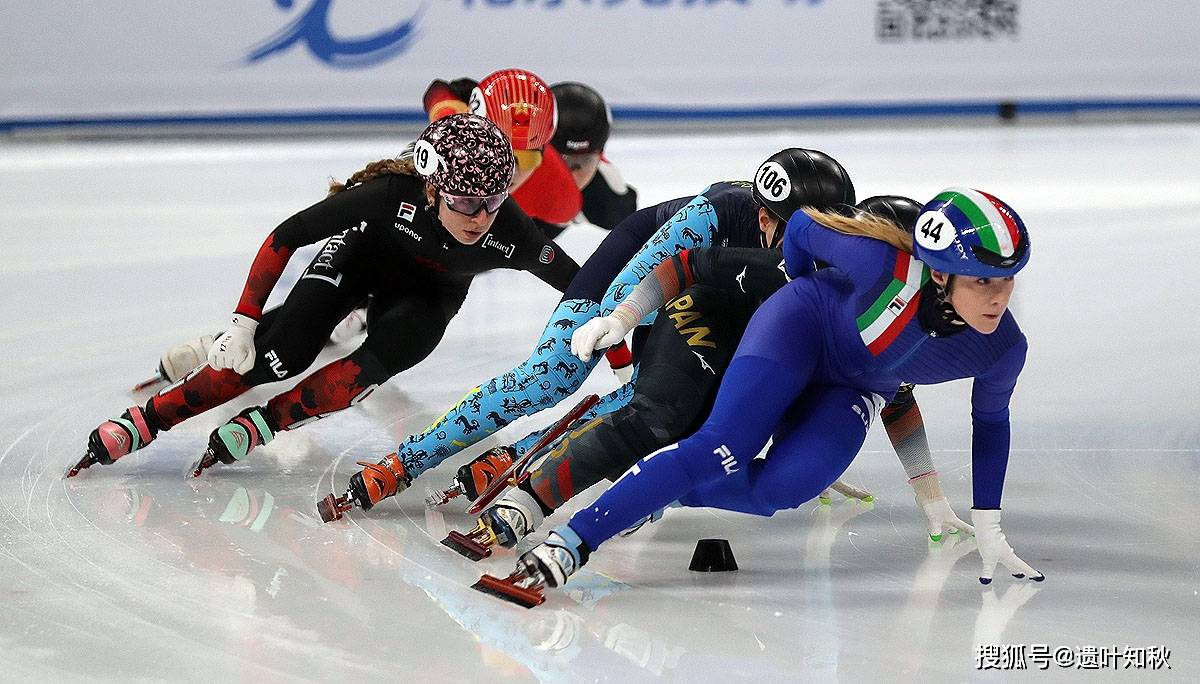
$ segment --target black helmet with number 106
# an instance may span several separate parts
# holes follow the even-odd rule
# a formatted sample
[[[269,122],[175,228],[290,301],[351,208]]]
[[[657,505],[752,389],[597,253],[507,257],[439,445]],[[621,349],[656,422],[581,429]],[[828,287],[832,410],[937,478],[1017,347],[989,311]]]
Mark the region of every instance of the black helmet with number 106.
[[[806,205],[822,210],[846,213],[855,203],[855,190],[847,172],[835,159],[820,151],[801,148],[787,148],[771,156],[759,166],[753,181],[753,195],[756,201],[773,216],[783,222],[787,221],[795,211]]]

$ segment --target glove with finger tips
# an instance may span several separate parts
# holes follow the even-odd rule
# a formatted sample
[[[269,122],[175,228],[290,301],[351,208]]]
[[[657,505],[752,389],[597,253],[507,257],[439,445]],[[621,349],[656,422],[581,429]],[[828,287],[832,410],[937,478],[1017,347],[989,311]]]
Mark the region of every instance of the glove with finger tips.
[[[990,584],[996,564],[1002,564],[1018,579],[1027,578],[1041,583],[1046,577],[1017,556],[1007,541],[999,523],[1001,513],[1000,509],[972,509],[971,516],[983,566],[979,579],[981,584]]]
[[[585,362],[590,360],[592,355],[595,350],[609,347],[623,340],[628,330],[619,318],[611,315],[591,319],[573,333],[571,343],[571,352]]]

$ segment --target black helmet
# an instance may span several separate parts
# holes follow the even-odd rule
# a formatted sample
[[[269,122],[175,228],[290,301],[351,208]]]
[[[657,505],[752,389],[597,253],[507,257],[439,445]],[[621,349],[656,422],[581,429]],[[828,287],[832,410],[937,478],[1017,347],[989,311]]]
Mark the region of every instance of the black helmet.
[[[562,82],[551,86],[558,111],[558,126],[550,144],[561,154],[576,154],[602,151],[609,136],[611,124],[611,112],[602,97],[592,87],[576,82]]]
[[[908,197],[888,195],[884,196],[874,196],[863,200],[855,205],[855,208],[861,212],[892,221],[905,230],[912,230],[920,213],[923,205]]]
[[[755,200],[776,218],[786,222],[794,212],[804,206],[844,213],[855,203],[855,193],[853,185],[847,172],[835,159],[820,151],[800,148],[787,148],[771,156],[759,166],[754,178],[753,193]]]

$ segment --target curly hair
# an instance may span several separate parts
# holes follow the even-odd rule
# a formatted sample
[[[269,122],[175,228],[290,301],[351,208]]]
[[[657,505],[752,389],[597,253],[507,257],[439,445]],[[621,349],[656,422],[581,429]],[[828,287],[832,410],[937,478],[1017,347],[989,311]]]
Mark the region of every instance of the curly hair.
[[[415,176],[420,176],[417,172],[412,158],[407,156],[383,159],[369,163],[362,169],[354,173],[343,183],[331,180],[328,193],[332,195],[385,174],[399,174]]]

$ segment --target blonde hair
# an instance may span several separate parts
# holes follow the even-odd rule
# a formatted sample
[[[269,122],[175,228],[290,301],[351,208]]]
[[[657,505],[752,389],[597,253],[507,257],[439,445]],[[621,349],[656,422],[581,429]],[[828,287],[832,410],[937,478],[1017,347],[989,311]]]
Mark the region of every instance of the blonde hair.
[[[822,211],[809,207],[803,207],[804,211],[818,223],[840,233],[879,240],[909,254],[913,254],[913,238],[909,231],[891,221],[874,215],[862,213],[853,218],[834,213]]]
[[[328,194],[332,195],[385,174],[398,174],[418,176],[413,159],[409,155],[400,157],[384,159],[369,163],[362,169],[352,174],[343,184],[331,180]]]

